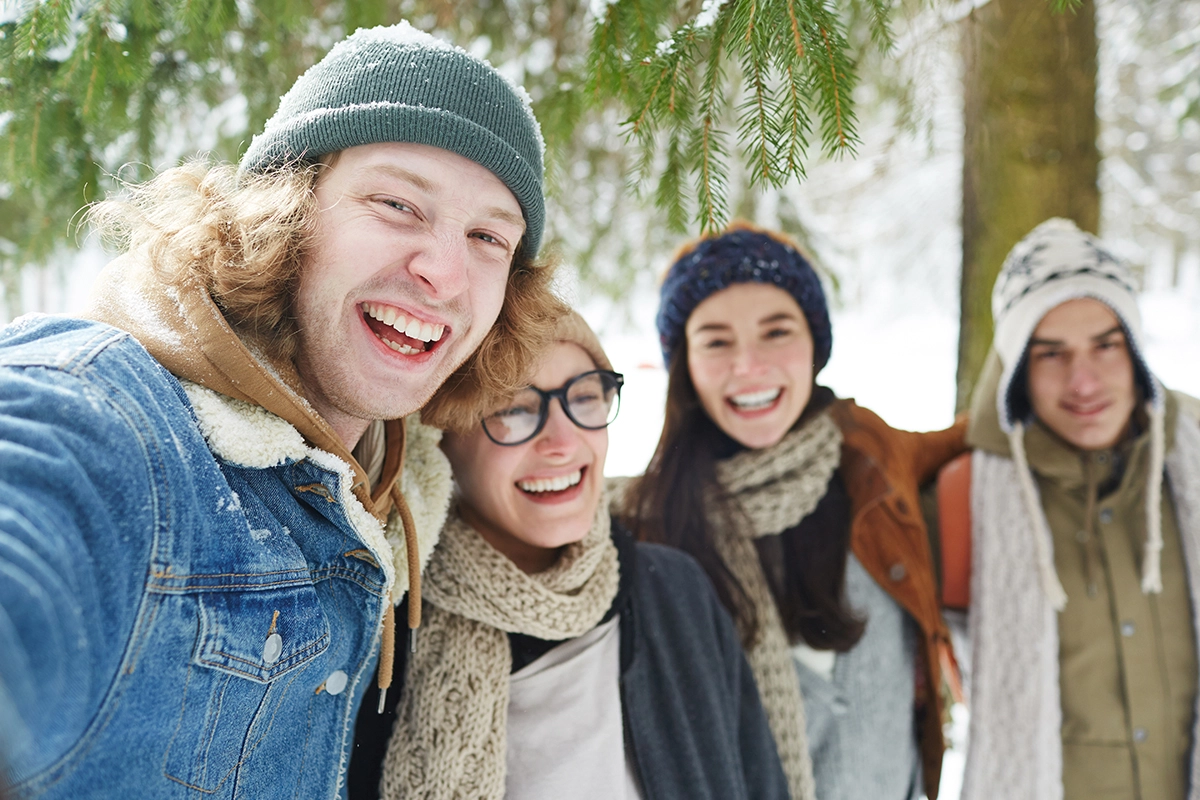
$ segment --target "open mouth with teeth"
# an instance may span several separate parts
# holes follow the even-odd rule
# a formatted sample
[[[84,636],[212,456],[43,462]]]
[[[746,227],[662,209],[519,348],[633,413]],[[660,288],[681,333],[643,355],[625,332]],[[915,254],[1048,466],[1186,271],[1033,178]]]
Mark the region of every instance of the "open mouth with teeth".
[[[783,392],[782,388],[777,387],[770,389],[743,393],[727,397],[728,404],[736,411],[745,413],[765,411],[774,407],[777,403]]]
[[[380,341],[392,350],[403,355],[416,355],[433,350],[442,338],[445,331],[445,325],[426,322],[404,314],[394,307],[366,302],[359,306],[367,325]]]
[[[535,478],[523,479],[516,482],[517,488],[528,498],[538,502],[553,502],[571,499],[582,491],[582,481],[588,467],[582,467],[573,473],[549,478]]]

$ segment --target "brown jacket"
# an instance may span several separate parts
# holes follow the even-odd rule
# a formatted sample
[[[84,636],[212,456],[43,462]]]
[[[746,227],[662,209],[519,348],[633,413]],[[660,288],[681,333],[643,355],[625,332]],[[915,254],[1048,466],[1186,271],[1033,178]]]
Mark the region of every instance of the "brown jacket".
[[[920,486],[933,478],[942,465],[963,451],[967,420],[961,419],[949,429],[925,434],[892,429],[879,416],[849,400],[839,400],[832,408],[833,417],[844,435],[841,471],[851,502],[851,550],[869,574],[916,622],[920,632],[917,722],[927,796],[936,800],[940,778],[944,743],[942,731],[941,660],[950,650],[949,634],[942,617],[935,570],[919,497]]]

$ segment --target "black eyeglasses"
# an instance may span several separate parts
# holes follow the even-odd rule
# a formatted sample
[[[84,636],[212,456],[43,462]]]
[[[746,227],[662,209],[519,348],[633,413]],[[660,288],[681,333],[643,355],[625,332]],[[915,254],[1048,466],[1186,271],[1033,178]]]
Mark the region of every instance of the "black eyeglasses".
[[[518,392],[509,406],[484,418],[482,425],[488,437],[498,445],[509,446],[522,444],[536,437],[543,429],[548,417],[551,398],[557,398],[567,417],[578,427],[589,430],[603,429],[614,421],[619,409],[621,388],[625,379],[622,374],[605,370],[596,370],[575,376],[558,389],[547,391],[530,386]]]

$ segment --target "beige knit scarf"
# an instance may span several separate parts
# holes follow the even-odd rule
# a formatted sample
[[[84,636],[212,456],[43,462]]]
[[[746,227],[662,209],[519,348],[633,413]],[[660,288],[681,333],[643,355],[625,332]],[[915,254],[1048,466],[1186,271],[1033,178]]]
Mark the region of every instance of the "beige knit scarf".
[[[717,480],[725,491],[734,498],[744,515],[740,524],[720,527],[716,532],[716,548],[754,606],[759,626],[758,638],[747,654],[794,800],[815,800],[815,789],[799,680],[779,613],[767,583],[753,538],[778,534],[796,525],[816,507],[841,459],[842,433],[826,411],[769,448],[745,451],[717,465]]]
[[[488,800],[503,798],[505,786],[507,709],[512,662],[508,633],[521,633],[550,641],[576,638],[597,626],[616,597],[619,579],[617,551],[611,537],[609,512],[602,502],[587,536],[565,548],[555,566],[544,572],[527,576],[464,521],[457,506],[452,509],[423,579],[426,616],[417,653],[411,657],[396,724],[384,759],[381,795],[386,800],[401,798]]]

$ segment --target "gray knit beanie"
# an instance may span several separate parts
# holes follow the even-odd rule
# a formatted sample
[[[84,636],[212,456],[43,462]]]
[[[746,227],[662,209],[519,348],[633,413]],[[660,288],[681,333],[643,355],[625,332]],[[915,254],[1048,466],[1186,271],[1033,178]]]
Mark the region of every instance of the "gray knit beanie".
[[[526,252],[533,257],[539,249],[545,218],[543,191],[543,139],[526,93],[503,77],[490,64],[403,22],[392,26],[361,29],[335,45],[325,57],[305,73],[282,98],[278,110],[252,142],[241,162],[241,170],[261,173],[296,162],[313,162],[321,156],[355,146],[381,142],[404,142],[430,145],[461,155],[487,168],[508,187],[522,207],[526,223]]]

